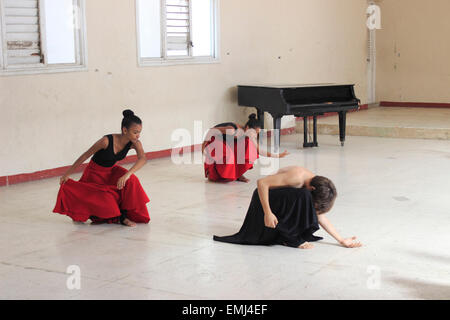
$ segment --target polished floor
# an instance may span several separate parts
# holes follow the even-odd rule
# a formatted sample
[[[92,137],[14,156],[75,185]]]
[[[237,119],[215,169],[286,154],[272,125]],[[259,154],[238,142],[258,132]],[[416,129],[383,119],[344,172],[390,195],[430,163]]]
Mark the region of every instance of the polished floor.
[[[302,135],[282,136],[282,144],[291,154],[280,161],[280,166],[299,165],[332,179],[337,186],[338,198],[328,217],[343,236],[356,236],[365,246],[355,249],[339,247],[322,229],[315,234],[325,236],[311,251],[278,246],[245,246],[214,242],[211,236],[231,234],[239,230],[258,177],[276,169],[276,163],[269,164],[264,157],[247,175],[251,183],[212,184],[203,179],[202,164],[174,165],[170,158],[149,161],[137,174],[151,199],[149,206],[151,223],[134,228],[112,225],[73,224],[69,218],[52,212],[58,188],[58,177],[0,188],[0,299],[450,299],[450,141],[349,136],[343,148],[335,135],[319,135],[320,148],[298,149]]]

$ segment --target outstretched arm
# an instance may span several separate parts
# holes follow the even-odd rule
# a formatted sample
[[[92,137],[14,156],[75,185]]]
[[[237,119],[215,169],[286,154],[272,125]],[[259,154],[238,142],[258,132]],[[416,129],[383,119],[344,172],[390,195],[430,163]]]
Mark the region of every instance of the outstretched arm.
[[[289,153],[287,150],[283,150],[285,151],[281,153],[271,153],[270,151],[264,150],[259,147],[259,143],[256,142],[256,139],[253,139],[254,144],[255,143],[257,150],[258,154],[259,154],[266,157],[279,158],[283,158],[287,155],[289,155]]]
[[[350,238],[342,238],[334,227],[325,215],[326,214],[318,214],[318,220],[321,227],[334,238],[343,246],[349,248],[353,248],[360,247],[363,245],[359,242],[355,242],[356,238],[355,236],[354,236]]]
[[[60,184],[62,184],[66,182],[71,174],[85,161],[90,158],[93,154],[102,149],[105,149],[108,145],[108,139],[107,137],[103,137],[96,142],[85,152],[80,156],[66,172],[60,179]]]
[[[259,146],[257,147],[258,151],[258,155],[259,154],[266,157],[279,158],[283,158],[288,155],[289,155],[289,152],[287,150],[283,150],[285,151],[281,153],[272,153],[269,151],[263,150],[259,148]]]

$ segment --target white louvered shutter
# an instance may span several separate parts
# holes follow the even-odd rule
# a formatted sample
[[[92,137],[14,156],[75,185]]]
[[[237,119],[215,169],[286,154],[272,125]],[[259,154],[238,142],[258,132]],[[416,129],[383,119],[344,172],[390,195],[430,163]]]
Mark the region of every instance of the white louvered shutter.
[[[23,65],[38,64],[42,62],[40,34],[39,19],[39,0],[6,0],[4,5],[5,15],[5,27],[7,51],[7,61],[8,65]]]
[[[191,24],[190,17],[190,5],[189,0],[166,0],[166,50],[167,56],[189,56],[191,44],[190,37],[190,28]]]

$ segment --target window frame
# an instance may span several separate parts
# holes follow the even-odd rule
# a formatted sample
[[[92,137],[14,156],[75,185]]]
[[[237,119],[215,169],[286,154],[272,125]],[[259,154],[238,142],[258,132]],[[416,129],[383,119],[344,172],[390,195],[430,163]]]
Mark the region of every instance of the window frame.
[[[160,6],[161,10],[160,14],[161,50],[161,54],[164,57],[155,57],[153,58],[140,56],[141,48],[140,38],[139,7],[139,0],[135,0],[136,12],[136,29],[137,55],[138,67],[157,66],[169,66],[176,65],[199,64],[211,64],[220,62],[220,23],[219,16],[220,0],[212,0],[212,7],[211,5],[213,23],[212,21],[213,55],[211,56],[166,56],[166,24],[165,13],[164,11],[166,7],[165,0],[160,0],[161,5]],[[192,23],[192,17],[190,14],[190,20]]]
[[[47,59],[45,30],[46,26],[45,19],[45,0],[39,0],[39,32],[41,44],[41,51],[44,56],[44,63],[26,65],[8,66],[7,61],[8,49],[7,49],[5,9],[4,4],[6,0],[0,0],[0,24],[1,28],[0,41],[0,76],[17,75],[40,74],[66,72],[87,71],[87,42],[85,4],[85,0],[72,0],[74,4],[78,7],[78,13],[75,17],[77,26],[80,28],[75,30],[74,34],[75,38],[75,63],[68,63],[48,64]]]

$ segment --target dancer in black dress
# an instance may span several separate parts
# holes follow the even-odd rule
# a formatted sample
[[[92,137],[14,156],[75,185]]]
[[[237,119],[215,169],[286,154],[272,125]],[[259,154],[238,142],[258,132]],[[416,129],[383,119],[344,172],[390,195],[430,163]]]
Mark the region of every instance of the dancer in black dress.
[[[269,200],[271,207],[277,214],[277,218],[279,222],[275,228],[269,228],[264,225],[264,214],[258,193],[258,188],[254,192],[243,225],[238,233],[234,235],[221,237],[214,236],[214,240],[225,242],[240,244],[261,245],[281,244],[293,247],[298,247],[307,241],[315,241],[323,239],[312,234],[319,229],[317,218],[310,191],[305,188],[294,188],[288,187],[270,190],[269,196]]]
[[[309,242],[317,241],[324,238],[312,235],[319,229],[319,224],[344,247],[351,248],[360,247],[361,243],[355,241],[356,237],[342,238],[337,232],[329,220],[325,217],[325,213],[331,210],[337,195],[334,184],[327,178],[315,175],[307,169],[300,167],[288,167],[279,170],[278,173],[258,180],[258,187],[254,192],[243,225],[237,234],[222,237],[214,236],[214,240],[219,241],[240,244],[267,245],[278,244],[305,249],[310,249],[314,246]]]

